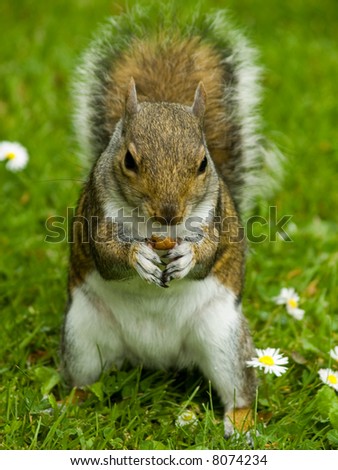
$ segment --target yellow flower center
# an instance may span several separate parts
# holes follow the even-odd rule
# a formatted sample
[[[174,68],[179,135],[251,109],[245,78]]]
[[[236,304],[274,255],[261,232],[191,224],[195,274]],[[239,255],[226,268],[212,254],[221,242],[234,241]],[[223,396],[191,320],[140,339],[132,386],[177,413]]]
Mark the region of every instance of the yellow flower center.
[[[192,420],[194,416],[192,412],[190,411],[184,411],[186,412],[182,413],[181,418],[183,421],[187,422]]]
[[[268,355],[264,356],[263,356],[259,358],[259,362],[260,362],[265,365],[269,366],[273,366],[275,364],[274,359],[270,356],[266,356]]]
[[[296,300],[292,298],[287,301],[289,306],[292,308],[296,308],[298,307],[298,303],[297,300]]]
[[[10,152],[6,154],[6,158],[7,160],[11,160],[15,158],[15,154],[12,152]]]
[[[328,374],[327,381],[331,384],[332,384],[336,385],[338,382],[338,380],[336,376],[331,374],[329,376]]]

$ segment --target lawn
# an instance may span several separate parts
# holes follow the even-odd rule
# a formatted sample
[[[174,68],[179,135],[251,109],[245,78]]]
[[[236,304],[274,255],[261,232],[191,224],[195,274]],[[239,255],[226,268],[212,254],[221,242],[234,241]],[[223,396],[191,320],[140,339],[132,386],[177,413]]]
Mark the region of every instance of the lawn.
[[[241,449],[247,446],[244,438],[227,441],[223,440],[222,408],[216,395],[198,373],[156,372],[127,368],[107,373],[84,393],[65,389],[58,372],[60,332],[65,305],[68,256],[68,243],[46,243],[50,216],[67,217],[67,209],[75,206],[84,176],[72,127],[71,79],[80,55],[98,24],[108,16],[120,12],[122,2],[67,0],[44,2],[29,0],[11,1],[5,0],[0,3],[1,38],[0,49],[0,141],[18,141],[28,149],[30,158],[27,168],[14,174],[0,161],[1,213],[0,303],[1,307],[0,351],[0,449]],[[321,381],[318,372],[323,367],[338,371],[338,364],[328,352],[338,344],[337,298],[338,169],[337,107],[338,57],[337,5],[335,0],[274,0],[232,0],[219,2],[209,0],[203,8],[226,6],[260,51],[260,62],[265,66],[262,110],[265,134],[276,143],[285,155],[285,173],[283,182],[269,200],[259,201],[255,214],[268,218],[270,207],[277,207],[277,218],[293,216],[285,228],[291,240],[273,237],[273,226],[255,227],[267,239],[260,243],[251,243],[248,258],[244,308],[257,348],[278,348],[289,359],[287,372],[279,377],[258,373],[260,380],[255,408],[258,432],[254,445],[259,449],[338,449],[338,396],[334,389]],[[300,295],[300,307],[306,311],[302,320],[295,319],[273,301],[283,287],[293,287]],[[196,426],[175,426],[176,419],[185,409],[194,412],[198,419]]]

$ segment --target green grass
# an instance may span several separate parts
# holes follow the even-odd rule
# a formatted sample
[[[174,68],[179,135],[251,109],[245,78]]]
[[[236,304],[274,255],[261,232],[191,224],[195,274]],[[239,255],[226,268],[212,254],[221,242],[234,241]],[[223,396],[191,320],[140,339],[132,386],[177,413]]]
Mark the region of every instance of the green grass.
[[[83,401],[65,400],[70,393],[62,385],[58,372],[60,331],[66,298],[67,243],[49,244],[44,241],[47,232],[45,222],[52,215],[66,216],[67,208],[75,206],[83,175],[76,151],[71,123],[72,107],[69,86],[78,58],[98,24],[108,15],[119,11],[119,6],[109,0],[86,2],[79,0],[42,2],[5,0],[0,3],[1,32],[0,99],[0,140],[19,141],[29,149],[30,163],[22,173],[12,174],[1,164],[0,298],[1,306],[0,351],[0,449],[232,449],[246,447],[245,440],[223,441],[222,411],[219,401],[206,382],[196,373],[151,372],[128,368],[107,374],[90,389]],[[257,347],[279,347],[289,358],[289,370],[282,377],[262,376],[257,399],[258,416],[267,422],[266,428],[258,418],[257,449],[338,449],[338,398],[334,390],[322,384],[317,369],[324,367],[338,368],[329,357],[329,349],[338,343],[337,300],[337,172],[338,168],[337,135],[338,110],[336,96],[338,54],[335,0],[291,0],[268,2],[264,0],[230,0],[226,2],[209,1],[204,8],[226,4],[261,52],[261,62],[265,66],[263,111],[266,134],[277,142],[287,157],[285,181],[271,200],[259,203],[260,214],[267,217],[269,205],[277,206],[279,216],[292,215],[291,242],[277,241],[251,245],[247,268],[247,281],[244,304]],[[303,321],[296,321],[270,299],[284,287],[295,287],[301,297],[301,307],[307,310]],[[199,420],[195,429],[177,428],[174,421],[185,407],[194,410]]]

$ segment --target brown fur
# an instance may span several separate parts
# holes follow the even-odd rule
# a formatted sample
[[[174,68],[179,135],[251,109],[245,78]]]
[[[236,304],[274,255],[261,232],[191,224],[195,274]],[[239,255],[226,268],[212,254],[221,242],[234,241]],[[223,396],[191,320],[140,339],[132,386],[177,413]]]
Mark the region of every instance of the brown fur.
[[[88,235],[81,233],[77,223],[73,227],[76,242],[72,249],[70,279],[71,288],[82,282],[86,274],[95,267],[105,279],[119,278],[122,269],[125,275],[133,264],[133,259],[128,246],[120,241],[114,232],[115,228],[101,217],[108,186],[121,193],[131,207],[139,207],[146,217],[165,220],[174,218],[180,220],[189,214],[190,207],[205,196],[205,180],[208,176],[209,169],[196,179],[196,171],[204,155],[204,148],[202,144],[202,122],[182,105],[165,103],[171,98],[169,94],[164,96],[164,103],[156,103],[146,97],[142,92],[143,83],[140,76],[141,99],[133,97],[142,103],[140,110],[133,115],[132,110],[137,105],[130,96],[130,91],[124,90],[123,100],[121,94],[122,86],[116,85],[117,96],[123,104],[123,110],[119,109],[114,119],[118,119],[121,114],[125,114],[126,96],[129,96],[127,106],[124,129],[126,144],[138,165],[138,174],[125,169],[123,163],[127,149],[123,147],[119,151],[119,156],[112,161],[113,168],[101,167],[104,163],[97,162],[79,204],[77,216],[84,217],[89,224],[89,244],[83,245],[81,237]],[[227,187],[222,182],[216,214],[219,219],[216,229],[216,237],[209,231],[214,231],[215,227],[205,227],[205,239],[193,248],[195,261],[199,268],[195,275],[199,278],[206,276],[210,271],[239,297],[243,288],[244,242],[239,238],[240,230],[238,217]],[[194,98],[195,89],[186,90],[186,101],[190,106]],[[206,87],[215,88],[215,83],[206,75],[208,79],[203,82]],[[204,54],[196,54],[200,61],[208,57],[204,45],[201,49]],[[98,227],[93,227],[91,216],[98,217]],[[200,70],[196,70],[196,81],[204,77]],[[114,181],[108,182],[110,170],[114,173]],[[203,127],[204,133],[208,120],[207,115]],[[117,68],[115,72],[118,76],[123,72]],[[105,243],[95,243],[97,237]],[[108,109],[111,113],[115,109],[109,105]],[[133,49],[132,57],[137,53]],[[190,85],[183,80],[182,84]],[[134,75],[136,71],[129,69]],[[119,182],[118,189],[115,182]],[[210,60],[216,57],[211,55]]]
[[[75,216],[72,222],[72,235],[71,237],[73,242],[70,257],[70,264],[68,285],[70,292],[77,286],[81,285],[83,282],[87,273],[91,271],[94,267],[93,261],[90,255],[89,242],[90,233],[89,220],[87,217],[87,211],[86,207],[88,202],[88,193],[83,192],[79,201]]]
[[[130,46],[112,66],[110,85],[107,91],[106,104],[107,113],[106,118],[107,131],[111,134],[117,122],[123,116],[126,91],[130,76],[135,79],[139,101],[178,103],[189,106],[193,103],[195,89],[201,80],[204,85],[207,96],[207,107],[204,122],[204,129],[209,151],[219,169],[228,160],[229,137],[231,133],[231,124],[226,119],[227,112],[224,101],[224,83],[230,82],[224,67],[221,62],[221,55],[211,46],[203,43],[197,36],[182,40],[182,38],[168,38],[160,36],[147,41],[135,40]]]
[[[245,243],[237,211],[235,188],[240,179],[241,137],[230,96],[234,96],[235,72],[225,63],[232,51],[220,51],[197,36],[187,38],[169,36],[164,31],[144,40],[126,37],[125,49],[110,50],[108,42],[93,63],[93,49],[84,91],[87,96],[79,110],[84,112],[84,136],[94,158],[92,170],[80,198],[74,222],[69,277],[69,309],[66,316],[63,337],[63,357],[65,373],[73,384],[85,384],[96,380],[102,366],[134,355],[147,365],[158,364],[154,359],[161,351],[164,345],[153,340],[159,334],[178,336],[177,320],[180,316],[187,324],[187,332],[183,332],[181,344],[164,356],[173,355],[181,367],[180,350],[189,347],[189,337],[192,330],[191,357],[187,355],[187,363],[196,362],[221,395],[226,411],[231,410],[237,400],[238,406],[249,406],[254,396],[256,384],[254,371],[246,367],[246,361],[252,356],[253,345],[246,321],[242,315],[240,305],[244,279]],[[166,252],[156,251],[156,243],[151,243],[153,226],[148,230],[148,221],[154,219],[175,242]],[[174,304],[178,317],[165,314],[159,321],[151,316],[167,303],[166,292]],[[128,326],[123,324],[130,311],[132,344],[140,333],[134,324],[141,325],[139,351],[128,345]],[[225,416],[225,433],[227,437],[234,431],[230,421],[236,420],[236,412]],[[107,315],[116,323],[106,337],[101,317]],[[205,291],[199,306],[191,296],[208,285],[215,293]],[[121,210],[133,227],[127,229],[121,225]],[[138,305],[134,304],[133,285],[142,305],[139,318]],[[125,351],[111,348],[111,338],[122,344]],[[155,334],[142,334],[151,321]],[[218,332],[224,304],[224,314],[229,317]],[[207,281],[177,284],[184,278]],[[143,281],[152,284],[143,296]],[[118,335],[113,334],[115,327],[126,329]],[[169,291],[157,292],[153,289],[168,287]],[[89,304],[88,311],[84,308],[83,297]],[[226,289],[220,287],[211,276],[215,277]],[[106,283],[107,279],[119,282]]]
[[[220,238],[215,262],[212,268],[212,272],[220,281],[224,285],[228,287],[240,298],[242,292],[244,281],[245,251],[245,241],[239,217],[234,207],[234,205],[225,187],[222,185],[221,190],[220,206],[221,204],[220,213],[222,214],[220,226],[218,228],[222,234]]]

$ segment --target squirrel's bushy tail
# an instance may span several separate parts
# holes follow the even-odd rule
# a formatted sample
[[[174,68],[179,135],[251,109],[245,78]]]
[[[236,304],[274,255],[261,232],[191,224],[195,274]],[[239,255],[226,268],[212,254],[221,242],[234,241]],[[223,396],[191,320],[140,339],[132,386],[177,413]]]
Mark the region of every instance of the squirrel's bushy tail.
[[[107,102],[107,91],[112,85],[111,68],[115,61],[138,40],[142,42],[152,35],[161,33],[162,41],[170,41],[171,37],[186,39],[197,37],[204,43],[212,45],[218,53],[227,78],[224,82],[222,101],[227,120],[228,136],[227,160],[219,168],[228,186],[237,205],[241,211],[249,209],[255,202],[257,196],[266,197],[275,186],[280,174],[280,154],[276,148],[265,141],[260,134],[261,122],[258,110],[261,91],[259,83],[261,69],[257,65],[257,53],[239,31],[232,25],[227,11],[221,10],[208,14],[201,15],[197,13],[191,17],[179,16],[169,7],[155,5],[147,7],[136,7],[124,14],[111,18],[100,30],[83,57],[82,63],[78,69],[75,83],[76,109],[75,126],[83,154],[91,160],[96,159],[106,147],[111,136],[108,123]],[[109,104],[112,106],[112,96]],[[127,84],[130,77],[126,77]]]

